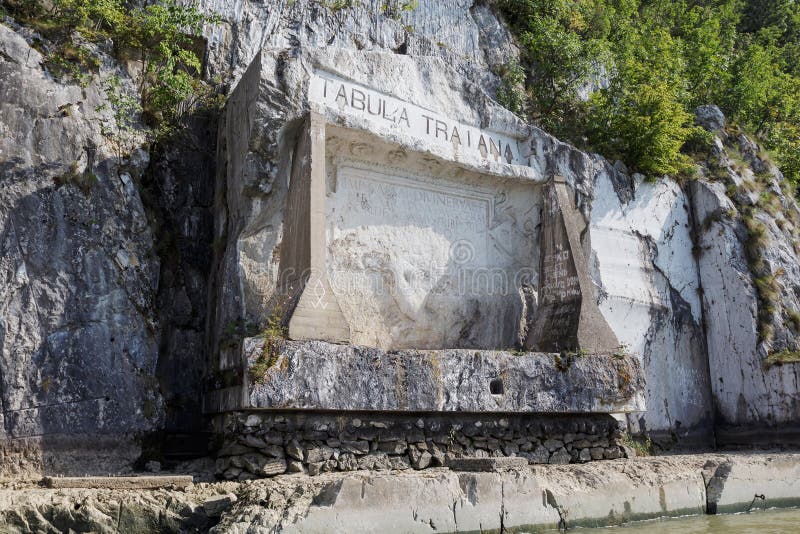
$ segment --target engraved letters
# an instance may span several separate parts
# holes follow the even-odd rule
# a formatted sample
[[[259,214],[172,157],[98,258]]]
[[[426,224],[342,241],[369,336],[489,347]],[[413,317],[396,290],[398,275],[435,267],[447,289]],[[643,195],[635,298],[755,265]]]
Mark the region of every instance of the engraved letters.
[[[316,99],[326,106],[340,112],[379,121],[393,127],[401,128],[407,134],[437,144],[450,147],[457,152],[469,152],[484,160],[510,164],[527,165],[527,161],[521,158],[517,141],[504,135],[483,131],[438,115],[422,108],[399,99],[327,74],[317,74],[312,80],[312,94],[317,94]]]

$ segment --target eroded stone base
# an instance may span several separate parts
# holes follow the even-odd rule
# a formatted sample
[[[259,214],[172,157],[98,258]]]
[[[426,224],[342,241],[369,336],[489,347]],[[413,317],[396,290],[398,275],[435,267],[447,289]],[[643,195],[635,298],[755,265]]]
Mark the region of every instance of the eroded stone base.
[[[619,441],[621,434],[616,421],[608,415],[574,416],[565,415],[469,414],[412,414],[321,412],[231,412],[220,417],[218,431],[224,436],[216,467],[216,475],[229,480],[265,477],[287,472],[306,472],[312,475],[333,471],[422,469],[446,465],[449,459],[467,457],[522,457],[532,464],[565,464],[620,458],[625,455]]]

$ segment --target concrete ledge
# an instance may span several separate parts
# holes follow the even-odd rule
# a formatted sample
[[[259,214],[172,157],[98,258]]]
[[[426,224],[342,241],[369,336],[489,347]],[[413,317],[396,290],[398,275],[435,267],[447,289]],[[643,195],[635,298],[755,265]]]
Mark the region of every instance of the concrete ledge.
[[[766,498],[758,507],[785,507],[800,498],[799,474],[800,454],[771,454],[727,455],[711,454],[644,458],[565,466],[541,466],[499,473],[460,472],[438,469],[414,473],[368,473],[329,474],[313,478],[315,485],[310,495],[302,491],[303,501],[289,502],[272,512],[272,521],[261,515],[256,503],[239,507],[217,528],[241,532],[260,528],[309,534],[334,531],[361,532],[463,532],[542,531],[551,529],[618,525],[633,521],[675,516],[705,514],[707,506],[706,478],[709,468],[727,465],[728,476],[720,480],[718,497],[721,510],[740,511],[751,505],[753,491],[766,491]],[[279,488],[284,484],[305,484],[302,477],[280,477],[267,483]]]
[[[707,488],[708,513],[738,513],[753,509],[763,509],[773,507],[800,507],[800,459],[794,455],[774,454],[776,455],[750,456],[746,455],[736,456],[719,461],[709,461],[704,467],[703,473]],[[749,460],[742,461],[743,457]]]
[[[450,412],[601,413],[638,411],[643,409],[644,376],[637,357],[629,355],[592,354],[586,356],[459,349],[422,351],[409,350],[390,352],[368,347],[332,344],[318,341],[287,341],[282,343],[280,353],[270,361],[272,365],[258,376],[252,376],[248,396],[250,408],[267,408],[329,410]],[[245,354],[252,373],[257,361],[263,367],[263,340],[252,338],[245,341]]]
[[[120,477],[45,477],[42,481],[43,486],[54,489],[70,488],[124,489],[122,490],[172,488],[188,488],[193,482],[193,477],[181,475],[168,475],[166,476],[142,476]]]

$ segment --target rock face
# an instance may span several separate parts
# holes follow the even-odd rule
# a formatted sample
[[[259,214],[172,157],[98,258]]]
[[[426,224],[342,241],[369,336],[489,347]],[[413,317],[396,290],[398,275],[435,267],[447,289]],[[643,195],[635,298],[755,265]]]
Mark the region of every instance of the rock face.
[[[800,405],[797,397],[798,363],[782,363],[782,358],[792,359],[797,352],[800,324],[797,320],[800,273],[797,239],[800,223],[797,204],[782,188],[786,185],[780,172],[768,161],[760,158],[758,147],[744,135],[728,135],[722,132],[717,139],[711,159],[715,164],[707,169],[710,180],[696,181],[689,187],[698,225],[699,268],[703,287],[703,309],[707,325],[709,367],[720,437],[726,441],[770,441],[783,434],[783,440],[796,439]]]
[[[699,426],[708,429],[713,417],[700,296],[701,282],[696,261],[693,256],[692,215],[688,197],[678,184],[670,180],[648,183],[640,176],[629,176],[602,162],[595,177],[591,229],[595,279],[598,283],[601,310],[622,342],[634,353],[641,354],[647,378],[648,413],[631,422],[642,430],[672,429],[677,432]]]
[[[153,229],[155,242],[159,243],[160,265],[158,292],[156,297],[160,337],[158,362],[156,371],[165,403],[165,430],[179,434],[201,430],[204,426],[201,404],[205,386],[206,343],[205,339],[209,292],[209,280],[213,255],[213,208],[214,202],[215,152],[207,148],[216,142],[216,115],[198,113],[190,119],[190,128],[176,136],[154,153],[149,167],[142,180],[144,193],[149,200],[149,211],[156,213]],[[198,442],[196,452],[203,452],[204,446]],[[198,440],[182,440],[185,445]]]
[[[130,159],[119,162],[112,144],[100,131],[113,121],[111,107],[97,79],[85,87],[57,83],[44,71],[42,55],[27,44],[22,34],[0,24],[0,164],[0,392],[3,422],[0,437],[20,443],[20,438],[77,434],[128,435],[157,428],[162,417],[161,399],[153,377],[158,355],[154,306],[159,267],[151,232],[135,183],[148,164],[148,153],[136,150]],[[35,464],[38,444],[31,439],[32,460]],[[114,66],[107,63],[101,68],[106,72]],[[45,447],[58,447],[50,441]]]
[[[640,396],[644,386],[643,374],[636,356],[588,355],[584,356],[463,350],[411,351],[386,352],[379,349],[311,341],[283,343],[272,366],[261,376],[254,376],[255,383],[248,388],[249,404],[241,408],[296,408],[322,410],[450,412],[602,413],[637,411],[643,408]],[[251,366],[263,358],[263,342],[247,344]]]
[[[334,47],[355,50],[385,51],[414,56],[439,56],[474,80],[496,85],[497,79],[491,73],[506,64],[508,57],[518,53],[507,30],[486,5],[468,0],[421,1],[416,9],[409,11],[397,9],[401,2],[378,0],[363,0],[343,9],[330,9],[313,0],[279,0],[272,2],[245,0],[234,3],[224,0],[202,0],[201,4],[206,11],[219,14],[224,22],[208,31],[209,67],[212,74],[238,79],[262,49],[289,49],[301,46],[312,48]]]
[[[179,431],[197,429],[201,423],[198,406],[204,387],[205,331],[213,221],[211,217],[214,144],[202,130],[209,122],[194,125],[188,148],[177,144],[162,147],[148,168],[148,153],[140,150],[128,161],[116,161],[116,146],[100,132],[113,121],[111,107],[96,79],[86,88],[54,81],[44,69],[41,55],[26,43],[26,30],[3,25],[0,29],[0,72],[4,81],[0,114],[0,161],[3,185],[0,195],[0,273],[0,335],[2,414],[1,436],[18,440],[5,452],[4,467],[22,452],[48,448],[50,461],[59,462],[59,469],[91,471],[91,461],[70,466],[66,449],[83,453],[92,449],[80,435],[145,433],[164,427]],[[382,13],[383,4],[376,1],[357,9],[333,12],[316,1],[206,3],[206,10],[221,13],[225,22],[209,31],[208,76],[239,77],[262,46],[291,47],[298,44],[327,45],[333,37],[337,45],[439,56],[488,85],[498,83],[490,67],[500,65],[514,48],[504,28],[487,8],[467,2],[428,3],[412,13]],[[88,442],[128,461],[139,453],[133,442],[124,452],[103,437]],[[235,320],[220,324],[233,344],[249,325]],[[112,72],[127,80],[127,75],[104,56],[100,77]],[[260,169],[244,195],[263,195]],[[38,468],[46,461],[40,456],[33,459]],[[166,419],[159,389],[167,401]],[[96,465],[103,473],[117,469]],[[143,205],[139,185],[146,189]]]

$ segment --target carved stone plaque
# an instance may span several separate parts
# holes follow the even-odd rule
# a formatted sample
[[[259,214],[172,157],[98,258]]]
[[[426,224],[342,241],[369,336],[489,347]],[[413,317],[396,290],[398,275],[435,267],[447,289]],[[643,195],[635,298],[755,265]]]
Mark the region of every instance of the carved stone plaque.
[[[330,165],[336,169],[329,177],[328,224],[328,280],[350,328],[352,343],[391,349],[491,348],[516,346],[523,308],[519,293],[520,283],[530,281],[532,270],[525,269],[537,255],[534,232],[538,217],[538,189],[530,185],[491,183],[480,175],[458,174],[457,169],[439,168],[440,176],[429,176],[420,162],[406,161],[403,169],[383,162],[392,161],[392,154],[372,154],[371,161],[333,157]]]

